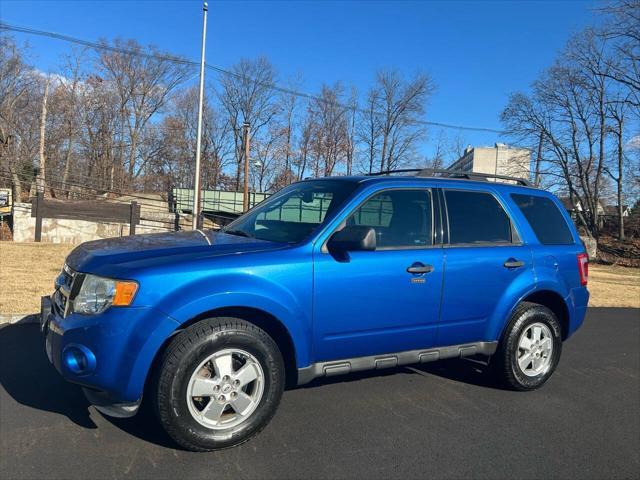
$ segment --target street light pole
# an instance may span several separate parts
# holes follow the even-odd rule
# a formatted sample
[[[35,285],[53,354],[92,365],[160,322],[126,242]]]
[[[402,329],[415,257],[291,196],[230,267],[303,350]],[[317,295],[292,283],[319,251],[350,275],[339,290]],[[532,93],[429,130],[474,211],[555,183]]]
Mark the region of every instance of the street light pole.
[[[205,58],[206,35],[208,4],[204,1],[203,8],[204,15],[203,20],[200,73],[199,84],[199,101],[198,110],[196,150],[194,189],[193,220],[192,229],[197,230],[199,226],[200,212],[200,198],[201,188],[200,173],[201,151],[202,124],[204,92]]]
[[[243,205],[243,212],[246,212],[249,208],[249,191],[248,187],[249,167],[249,143],[250,125],[248,122],[244,122],[243,126],[244,148],[244,182]]]

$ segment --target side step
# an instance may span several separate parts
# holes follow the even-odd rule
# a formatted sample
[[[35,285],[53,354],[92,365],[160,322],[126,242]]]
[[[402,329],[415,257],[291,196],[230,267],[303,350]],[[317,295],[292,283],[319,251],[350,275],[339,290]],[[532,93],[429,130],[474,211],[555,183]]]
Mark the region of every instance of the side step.
[[[315,363],[298,370],[298,385],[303,385],[319,377],[347,374],[353,372],[389,368],[399,366],[431,362],[443,359],[468,357],[479,354],[488,356],[494,354],[497,348],[498,342],[477,342],[466,344],[442,347],[423,350],[414,350],[401,352],[331,361]]]

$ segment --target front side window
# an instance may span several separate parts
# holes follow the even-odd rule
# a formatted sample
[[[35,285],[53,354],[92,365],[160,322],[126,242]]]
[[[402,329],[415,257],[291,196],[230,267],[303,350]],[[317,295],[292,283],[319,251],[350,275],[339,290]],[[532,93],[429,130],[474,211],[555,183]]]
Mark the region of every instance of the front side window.
[[[558,208],[551,199],[546,197],[520,194],[511,194],[512,198],[527,219],[540,243],[548,245],[568,245],[574,243],[574,239],[564,218]]]
[[[353,182],[330,180],[320,180],[297,183],[290,185],[266,200],[221,230],[226,233],[282,243],[298,243],[311,235],[332,213],[336,211],[353,192],[357,188],[357,184]]]
[[[399,248],[422,247],[432,245],[432,212],[430,192],[425,190],[389,190],[378,194],[367,200],[350,215],[346,222],[347,225],[369,226],[375,230],[377,239],[377,248]]]
[[[493,195],[484,192],[445,190],[446,205],[449,222],[449,244],[499,244],[512,242],[512,232],[510,219],[500,204]]]

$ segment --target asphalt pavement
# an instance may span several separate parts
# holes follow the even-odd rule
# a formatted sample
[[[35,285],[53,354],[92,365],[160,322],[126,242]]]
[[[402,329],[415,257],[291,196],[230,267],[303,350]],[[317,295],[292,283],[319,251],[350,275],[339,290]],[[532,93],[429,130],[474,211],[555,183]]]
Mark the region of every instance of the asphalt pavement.
[[[319,380],[303,388],[287,391],[274,420],[259,436],[239,447],[214,453],[192,453],[178,449],[162,431],[150,413],[122,421],[104,417],[88,405],[78,387],[65,383],[48,363],[37,325],[10,325],[0,328],[0,479],[37,478],[145,478],[212,479],[279,478],[640,478],[640,309],[591,309],[582,328],[565,345],[557,372],[540,391],[521,393],[497,389],[481,365],[467,360],[453,360],[419,366]]]

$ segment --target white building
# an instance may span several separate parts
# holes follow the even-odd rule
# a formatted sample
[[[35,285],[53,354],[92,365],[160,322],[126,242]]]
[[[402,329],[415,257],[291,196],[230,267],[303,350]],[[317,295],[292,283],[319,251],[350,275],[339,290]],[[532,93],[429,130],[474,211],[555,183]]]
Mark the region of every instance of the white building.
[[[527,149],[511,147],[502,143],[497,143],[492,147],[474,147],[468,146],[465,150],[461,158],[456,161],[447,168],[453,170],[511,176],[520,178],[529,179],[531,168],[531,152]]]

